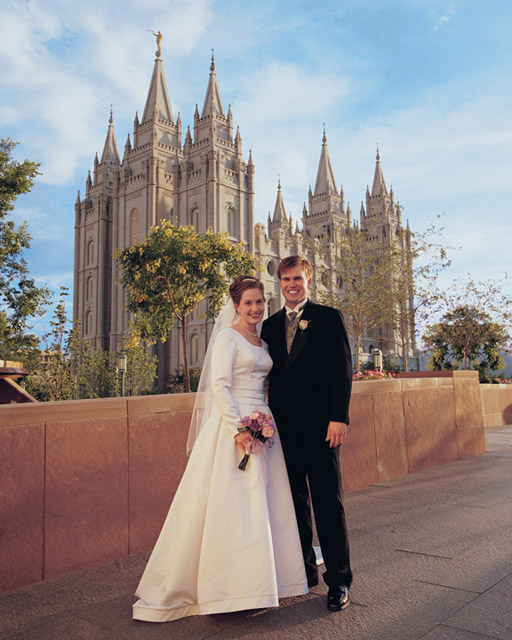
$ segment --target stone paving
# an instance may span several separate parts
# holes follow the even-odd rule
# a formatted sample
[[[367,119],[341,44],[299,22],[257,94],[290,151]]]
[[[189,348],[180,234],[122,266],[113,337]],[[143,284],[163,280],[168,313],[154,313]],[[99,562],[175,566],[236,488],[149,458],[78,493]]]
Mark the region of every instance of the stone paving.
[[[281,600],[280,608],[191,618],[165,624],[144,623],[130,619],[133,594],[148,556],[147,552],[0,595],[0,639],[47,640],[151,640],[156,639],[211,640],[318,640],[512,640],[512,426],[486,430],[487,453],[439,466],[392,481],[349,493],[346,502],[355,578],[351,594],[352,604],[342,612],[330,613],[325,607],[326,589],[322,584],[305,596]]]

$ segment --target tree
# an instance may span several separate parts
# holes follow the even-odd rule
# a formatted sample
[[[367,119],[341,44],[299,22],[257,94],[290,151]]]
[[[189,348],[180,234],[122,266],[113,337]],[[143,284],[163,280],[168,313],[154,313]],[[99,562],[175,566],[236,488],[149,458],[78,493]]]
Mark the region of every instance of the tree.
[[[426,323],[429,317],[439,309],[441,294],[438,284],[439,274],[452,263],[447,256],[447,249],[439,243],[430,241],[432,237],[439,236],[442,230],[432,225],[425,232],[415,234],[408,229],[399,231],[399,241],[392,246],[394,266],[389,284],[390,311],[387,323],[390,328],[395,331],[399,339],[404,371],[408,371],[407,353],[420,325]]]
[[[388,294],[393,264],[393,253],[389,246],[369,238],[368,234],[356,227],[349,227],[343,240],[337,247],[333,245],[331,255],[323,254],[328,266],[322,269],[321,280],[328,285],[330,277],[332,285],[328,291],[320,296],[323,302],[337,308],[342,309],[347,330],[355,342],[355,370],[360,372],[360,344],[363,336],[385,324],[389,314],[390,301]]]
[[[489,314],[474,307],[464,305],[446,313],[441,321],[428,327],[427,332],[423,338],[424,342],[433,352],[428,364],[431,370],[458,369],[462,363],[462,369],[473,368],[479,370],[481,377],[486,377],[489,372],[504,368],[505,364],[500,354],[500,350],[504,349],[509,338],[505,326],[492,321]]]
[[[468,280],[458,279],[441,294],[440,301],[444,314],[440,321],[427,327],[423,341],[433,351],[428,366],[435,370],[446,368],[457,368],[462,364],[463,368],[472,367],[479,370],[481,379],[487,378],[490,372],[504,368],[504,363],[499,352],[509,352],[512,315],[512,298],[503,291],[508,279],[500,280],[475,281],[468,276]]]
[[[26,388],[38,401],[54,401],[83,398],[113,397],[119,394],[119,374],[116,367],[117,356],[121,353],[127,355],[127,368],[125,380],[126,395],[139,395],[153,392],[156,377],[157,357],[149,354],[142,343],[130,336],[117,353],[111,353],[98,347],[91,347],[80,337],[79,324],[72,326],[67,316],[64,299],[68,295],[67,288],[61,286],[61,293],[53,318],[50,322],[52,330],[42,338],[46,349],[37,353],[37,358],[32,358],[27,367],[30,373],[26,380]]]
[[[29,316],[42,315],[51,295],[47,287],[37,287],[34,280],[29,277],[27,264],[23,255],[24,250],[30,247],[31,238],[27,230],[27,222],[18,227],[7,217],[14,208],[14,203],[18,195],[29,192],[37,175],[39,164],[26,160],[20,163],[12,158],[12,152],[17,144],[8,138],[0,140],[0,353],[6,359],[10,357],[19,357],[28,350],[33,351],[37,342],[35,336],[28,334],[29,327],[27,323]]]
[[[68,327],[69,323],[66,312],[65,301],[69,290],[65,287],[61,287],[61,292],[52,320],[50,321],[51,331],[42,338],[45,348],[43,352],[38,352],[36,359],[32,358],[27,366],[30,373],[26,381],[26,389],[39,401],[54,401],[67,400],[77,397],[77,390],[76,379],[74,375],[73,344],[79,344],[78,332],[74,332]]]
[[[127,365],[124,384],[125,384],[125,394],[131,396],[148,394],[154,392],[154,384],[157,378],[157,367],[158,357],[149,353],[147,347],[138,338],[132,327],[130,335],[120,348],[116,353],[116,360],[118,355],[123,354],[127,356]]]
[[[181,330],[186,390],[190,392],[190,382],[187,341],[187,317],[203,299],[207,299],[206,311],[201,316],[213,319],[219,311],[228,287],[228,282],[241,273],[255,273],[255,258],[245,253],[242,243],[234,244],[229,241],[227,233],[215,233],[208,229],[205,234],[197,234],[192,227],[175,226],[164,220],[159,226],[152,227],[146,239],[141,244],[132,246],[116,254],[122,273],[122,282],[128,293],[128,309],[136,315],[137,336],[150,342],[164,341],[168,338],[173,327],[178,326]]]

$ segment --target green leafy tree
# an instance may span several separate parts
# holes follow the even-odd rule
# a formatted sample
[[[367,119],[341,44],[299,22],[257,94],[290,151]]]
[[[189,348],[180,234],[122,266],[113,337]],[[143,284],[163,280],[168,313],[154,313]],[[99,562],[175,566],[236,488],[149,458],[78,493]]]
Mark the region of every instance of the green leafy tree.
[[[212,319],[218,314],[230,281],[240,273],[255,273],[255,259],[245,252],[243,245],[230,242],[226,233],[215,233],[209,229],[205,234],[197,234],[192,227],[178,227],[164,220],[160,225],[152,228],[143,243],[129,247],[117,254],[122,273],[122,281],[128,293],[128,309],[136,315],[137,336],[150,342],[164,341],[168,338],[173,327],[177,326],[181,329],[186,391],[190,391],[190,380],[187,343],[187,317],[200,303],[203,299],[207,299],[207,309],[201,316]]]
[[[99,347],[89,349],[85,346],[82,350],[78,359],[79,363],[75,374],[77,379],[77,384],[79,391],[79,397],[84,398],[92,398],[115,397],[119,392],[119,377],[116,368],[116,355]]]
[[[427,326],[425,335],[423,339],[426,346],[432,350],[432,355],[427,366],[435,370],[446,368],[453,369],[470,367],[479,370],[481,380],[490,379],[493,372],[505,368],[501,353],[510,351],[510,335],[512,320],[512,298],[504,290],[508,282],[507,276],[502,280],[475,281],[469,277],[465,280],[459,278],[441,294],[440,301],[444,314],[439,322]]]
[[[114,397],[120,394],[120,375],[117,368],[117,356],[123,354],[127,356],[127,367],[124,381],[125,395],[142,395],[154,392],[157,366],[157,356],[150,354],[144,345],[132,337],[125,342],[117,352],[109,352],[98,346],[93,348],[87,345],[77,336],[75,344],[72,348],[72,356],[76,363],[74,369],[75,383],[78,390],[78,397],[88,398]]]
[[[155,391],[155,383],[157,379],[157,372],[158,356],[150,354],[148,347],[138,340],[132,330],[132,335],[125,341],[116,354],[116,359],[118,354],[123,354],[127,356],[127,366],[124,383],[125,383],[125,393],[130,396],[151,394]]]
[[[157,358],[149,353],[144,345],[130,337],[116,353],[110,353],[98,347],[91,347],[81,338],[78,324],[73,327],[67,316],[65,301],[68,292],[65,287],[61,287],[61,294],[51,322],[51,331],[42,338],[46,348],[41,352],[37,351],[37,357],[32,359],[27,367],[30,373],[26,380],[26,388],[38,401],[55,401],[82,398],[112,397],[118,395],[120,387],[119,374],[116,367],[117,354],[124,353],[127,357],[127,370],[125,378],[125,391],[127,395],[137,395],[151,393],[154,389],[154,382],[156,378]]]
[[[34,280],[29,277],[28,267],[24,255],[24,250],[29,248],[31,238],[27,230],[27,222],[17,227],[9,217],[14,208],[14,202],[19,195],[29,192],[37,175],[39,164],[26,160],[20,163],[13,159],[12,152],[17,144],[8,138],[0,140],[0,354],[4,359],[13,358],[23,358],[27,351],[33,352],[38,340],[29,333],[28,319],[32,316],[42,315],[51,295],[47,287],[37,287]]]
[[[78,343],[78,332],[73,332],[66,314],[65,301],[69,291],[66,287],[61,287],[60,297],[50,324],[52,330],[42,338],[45,348],[42,352],[38,352],[37,359],[32,359],[27,367],[30,373],[26,381],[26,389],[39,401],[52,401],[67,400],[76,397],[77,391],[76,377],[74,373],[73,359],[73,345]]]
[[[347,229],[343,242],[333,248],[331,255],[324,254],[324,259],[329,266],[322,269],[321,280],[327,285],[332,284],[326,292],[320,295],[322,302],[342,310],[347,330],[355,341],[355,370],[360,372],[360,347],[363,336],[385,324],[390,312],[390,302],[388,294],[392,271],[394,254],[389,246],[369,238],[368,234],[355,227]]]
[[[489,373],[504,368],[505,364],[499,352],[506,349],[506,345],[509,338],[505,326],[492,321],[490,315],[474,307],[464,305],[446,313],[441,321],[428,327],[423,339],[425,344],[432,349],[432,355],[428,363],[428,367],[433,370],[452,369],[459,369],[461,365],[463,369],[473,368],[479,370],[481,378],[487,377]]]

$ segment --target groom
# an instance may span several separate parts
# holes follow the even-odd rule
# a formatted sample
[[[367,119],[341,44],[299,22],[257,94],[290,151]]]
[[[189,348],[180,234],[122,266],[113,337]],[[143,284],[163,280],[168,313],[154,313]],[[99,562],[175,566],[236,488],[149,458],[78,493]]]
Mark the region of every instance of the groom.
[[[309,494],[314,508],[316,527],[326,570],[323,576],[328,588],[327,608],[332,611],[343,609],[349,604],[349,590],[352,580],[347,533],[342,495],[339,449],[347,436],[348,412],[351,392],[352,370],[350,348],[341,315],[336,309],[312,303],[308,298],[308,290],[311,285],[313,272],[310,262],[298,256],[291,256],[281,261],[278,271],[279,285],[286,302],[285,307],[264,322],[261,336],[268,344],[273,363],[269,387],[269,404],[275,418],[283,448],[294,502],[309,587],[318,585],[318,571],[312,541],[312,520]]]

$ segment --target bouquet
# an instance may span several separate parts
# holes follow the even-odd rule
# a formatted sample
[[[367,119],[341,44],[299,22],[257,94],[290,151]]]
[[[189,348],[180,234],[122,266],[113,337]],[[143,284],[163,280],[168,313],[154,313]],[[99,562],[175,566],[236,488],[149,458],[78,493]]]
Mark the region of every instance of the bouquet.
[[[259,411],[255,411],[251,414],[243,418],[241,423],[245,429],[249,431],[254,438],[255,442],[251,444],[251,452],[255,451],[254,446],[257,442],[261,442],[265,446],[269,448],[273,446],[276,427],[271,415]],[[249,459],[250,453],[246,453],[239,465],[239,469],[245,470]]]

